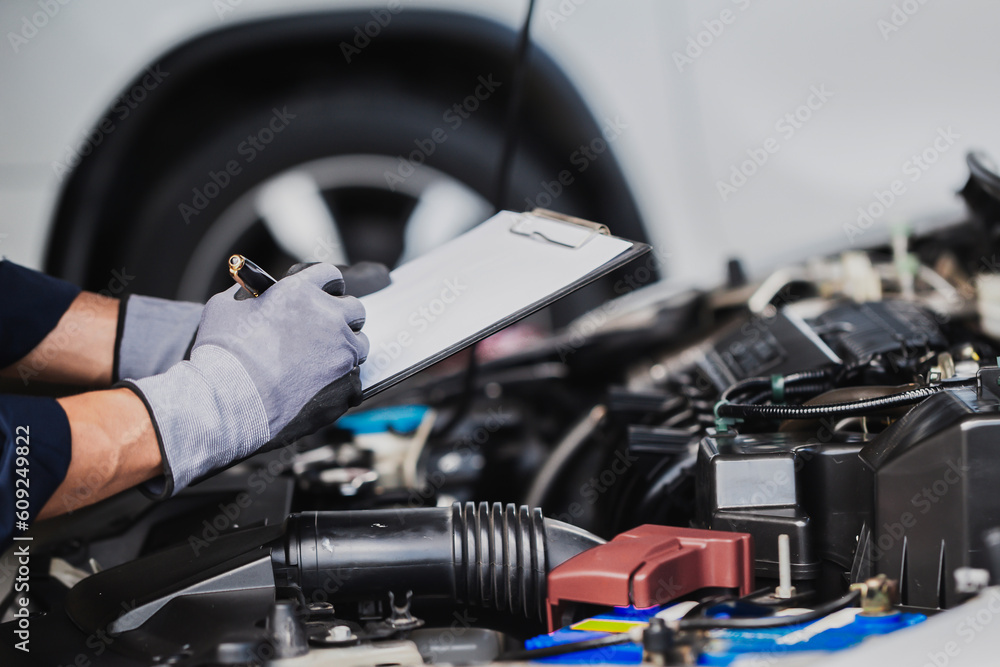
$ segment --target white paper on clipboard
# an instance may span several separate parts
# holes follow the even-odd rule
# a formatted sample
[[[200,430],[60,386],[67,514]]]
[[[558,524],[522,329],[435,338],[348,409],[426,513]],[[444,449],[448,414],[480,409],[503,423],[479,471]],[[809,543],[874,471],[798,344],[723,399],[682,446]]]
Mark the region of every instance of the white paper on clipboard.
[[[543,214],[504,211],[447,243],[391,272],[392,285],[361,299],[366,309],[366,323],[363,329],[371,343],[369,356],[360,371],[365,398],[507,325],[647,251],[649,246],[608,235],[606,228],[581,221],[577,223]]]

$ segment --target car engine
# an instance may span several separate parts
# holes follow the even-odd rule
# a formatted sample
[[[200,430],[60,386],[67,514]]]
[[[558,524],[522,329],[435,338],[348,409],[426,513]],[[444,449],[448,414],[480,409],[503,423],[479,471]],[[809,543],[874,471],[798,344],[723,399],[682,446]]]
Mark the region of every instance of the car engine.
[[[984,155],[972,153],[964,220],[923,234],[895,227],[890,243],[791,264],[752,284],[733,261],[728,284],[708,291],[654,282],[656,256],[626,267],[618,297],[550,335],[529,322],[517,325],[373,398],[326,429],[282,450],[259,455],[158,504],[132,491],[35,526],[30,573],[21,573],[11,552],[2,561],[4,632],[16,637],[15,579],[31,580],[33,627],[48,640],[30,653],[35,665],[380,665],[542,660],[569,663],[730,664],[751,656],[819,662],[831,652],[858,649],[981,600],[1000,572],[1000,278],[993,263],[1000,233],[1000,179]]]

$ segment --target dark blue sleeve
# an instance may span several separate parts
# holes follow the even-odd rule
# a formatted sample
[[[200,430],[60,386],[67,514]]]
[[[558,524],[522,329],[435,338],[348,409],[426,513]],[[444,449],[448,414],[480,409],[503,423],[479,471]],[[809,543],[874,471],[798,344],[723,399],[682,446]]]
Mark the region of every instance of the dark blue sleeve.
[[[0,368],[6,367],[22,358],[35,348],[56,325],[81,289],[67,282],[18,265],[4,259],[0,264],[0,341]]]
[[[66,476],[71,458],[71,431],[66,414],[55,399],[39,397],[0,395],[0,554],[13,543],[13,536],[22,533],[25,528],[19,522],[31,523]]]

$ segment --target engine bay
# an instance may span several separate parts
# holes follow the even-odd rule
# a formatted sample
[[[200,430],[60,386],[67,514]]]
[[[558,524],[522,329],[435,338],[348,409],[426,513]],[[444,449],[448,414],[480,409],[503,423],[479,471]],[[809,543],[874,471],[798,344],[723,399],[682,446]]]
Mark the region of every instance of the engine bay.
[[[653,282],[649,259],[625,268],[623,294],[551,335],[521,324],[371,399],[337,423],[284,449],[256,456],[159,504],[130,492],[35,526],[30,574],[34,636],[46,638],[30,653],[35,665],[393,665],[543,660],[570,663],[732,664],[751,657],[815,665],[834,653],[982,602],[1000,572],[1000,282],[994,263],[1000,220],[1000,180],[979,154],[969,154],[968,218],[921,236],[896,227],[889,245],[808,259],[749,284],[735,263],[728,284],[709,291]],[[17,633],[14,580],[24,575],[9,551],[0,570],[7,587],[2,608],[5,633]]]

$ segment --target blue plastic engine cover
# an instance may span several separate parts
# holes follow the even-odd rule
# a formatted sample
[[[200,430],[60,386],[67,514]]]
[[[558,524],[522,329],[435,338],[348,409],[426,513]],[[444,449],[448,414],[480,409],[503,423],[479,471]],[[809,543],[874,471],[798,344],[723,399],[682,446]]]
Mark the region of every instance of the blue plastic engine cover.
[[[897,612],[884,616],[861,616],[859,608],[847,608],[814,622],[784,628],[751,630],[717,630],[710,633],[711,640],[700,656],[698,663],[704,665],[730,665],[739,658],[753,654],[757,656],[791,652],[814,651],[837,651],[855,646],[870,637],[889,633],[924,621],[927,617],[922,614]]]
[[[926,615],[896,612],[878,617],[861,616],[859,608],[847,608],[813,622],[781,628],[749,630],[714,630],[709,633],[710,640],[697,662],[703,665],[730,665],[742,658],[758,658],[781,653],[811,651],[836,651],[852,647],[873,636],[886,634],[925,621]],[[606,613],[583,620],[549,634],[541,635],[525,641],[525,649],[533,649],[586,640],[629,630],[637,625],[644,626],[650,618],[660,612],[675,618],[682,616],[691,607],[691,603],[681,603],[677,605],[642,609],[627,607],[615,608]],[[642,647],[635,642],[542,659],[538,662],[569,664],[593,663],[623,664],[639,664],[642,660]],[[666,610],[675,607],[674,614]]]
[[[645,626],[650,618],[665,608],[661,606],[638,610],[634,607],[617,607],[606,613],[577,622],[548,634],[543,634],[525,641],[525,649],[533,649],[596,638],[615,633],[625,632],[636,626]],[[592,664],[641,664],[643,651],[641,646],[635,643],[623,644],[542,659],[537,662],[569,664],[587,663]]]

